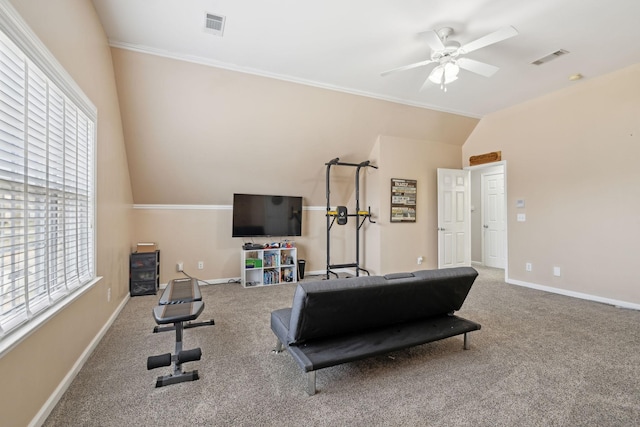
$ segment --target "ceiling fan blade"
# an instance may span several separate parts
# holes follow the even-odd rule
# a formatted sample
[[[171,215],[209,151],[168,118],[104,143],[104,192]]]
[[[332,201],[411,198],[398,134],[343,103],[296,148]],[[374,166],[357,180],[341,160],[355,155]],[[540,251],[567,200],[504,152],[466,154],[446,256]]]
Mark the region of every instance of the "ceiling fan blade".
[[[508,26],[510,27],[505,27],[487,35],[475,40],[460,47],[459,51],[464,54],[464,53],[468,53],[487,46],[507,39],[518,35],[518,31],[512,26]]]
[[[445,49],[445,46],[435,30],[430,30],[419,33],[419,37],[423,38],[432,50],[433,51],[440,51]]]
[[[455,62],[459,65],[459,67],[464,69],[486,77],[490,77],[498,71],[499,67],[464,57],[459,59]]]
[[[427,60],[411,64],[397,68],[386,71],[381,73],[381,76],[385,76],[391,73],[408,70],[411,69],[427,65],[434,62],[430,59],[428,60]]]
[[[434,84],[428,77],[423,84],[420,89],[420,93],[421,92],[430,88],[435,85]]]

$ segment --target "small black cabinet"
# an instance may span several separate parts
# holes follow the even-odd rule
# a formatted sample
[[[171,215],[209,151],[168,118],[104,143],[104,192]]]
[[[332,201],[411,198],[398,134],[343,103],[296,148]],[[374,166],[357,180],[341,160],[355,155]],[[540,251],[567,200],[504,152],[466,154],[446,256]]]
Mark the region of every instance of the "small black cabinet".
[[[160,250],[152,252],[135,252],[130,254],[130,296],[151,295],[155,295],[159,287],[160,259]]]

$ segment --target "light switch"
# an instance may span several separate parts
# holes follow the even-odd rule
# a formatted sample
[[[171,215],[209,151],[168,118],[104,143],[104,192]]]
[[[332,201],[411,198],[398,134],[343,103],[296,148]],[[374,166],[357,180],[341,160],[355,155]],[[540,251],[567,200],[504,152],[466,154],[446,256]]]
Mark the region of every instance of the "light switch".
[[[517,221],[520,222],[525,222],[526,220],[526,214],[522,213],[518,213],[520,214],[517,214]]]

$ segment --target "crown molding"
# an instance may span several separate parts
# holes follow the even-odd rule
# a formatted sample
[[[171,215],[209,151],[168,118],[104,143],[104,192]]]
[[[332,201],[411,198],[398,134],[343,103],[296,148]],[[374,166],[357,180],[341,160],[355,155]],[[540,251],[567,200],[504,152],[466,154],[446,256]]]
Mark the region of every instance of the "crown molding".
[[[247,67],[244,67],[194,55],[189,55],[155,48],[138,44],[134,44],[112,40],[108,40],[111,47],[182,61],[248,74],[299,84],[344,93],[415,107],[468,117],[481,120],[482,116],[468,112],[445,109],[431,104],[407,101],[398,98],[382,96],[374,93],[355,90],[347,88],[294,77],[290,76],[271,73]]]

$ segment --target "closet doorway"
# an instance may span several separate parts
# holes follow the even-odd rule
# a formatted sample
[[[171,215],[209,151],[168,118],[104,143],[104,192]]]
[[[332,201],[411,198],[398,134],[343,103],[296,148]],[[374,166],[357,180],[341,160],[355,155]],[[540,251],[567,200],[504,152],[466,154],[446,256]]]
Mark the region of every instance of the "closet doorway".
[[[506,206],[506,161],[466,168],[471,172],[471,260],[473,264],[502,269],[506,269],[507,263],[507,238],[508,232],[507,227]]]

